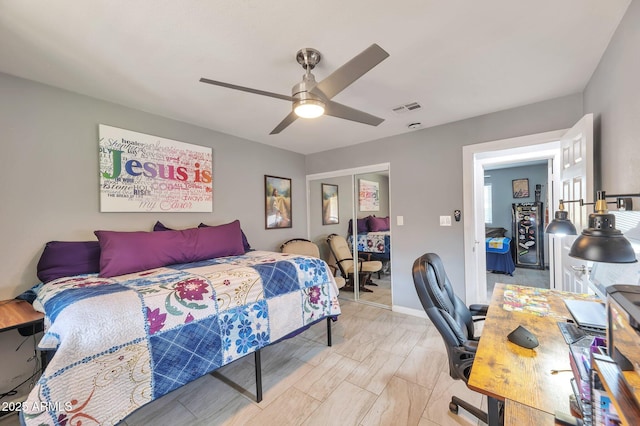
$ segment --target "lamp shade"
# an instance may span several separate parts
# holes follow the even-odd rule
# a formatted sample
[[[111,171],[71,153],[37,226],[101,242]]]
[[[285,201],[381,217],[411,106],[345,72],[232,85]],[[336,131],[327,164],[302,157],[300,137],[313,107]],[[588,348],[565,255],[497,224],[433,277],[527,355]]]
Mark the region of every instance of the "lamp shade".
[[[575,240],[570,250],[569,255],[573,257],[590,261],[610,263],[632,263],[637,262],[634,250],[630,243],[619,230],[615,229],[615,216],[607,213],[594,213],[589,215],[589,227],[583,230],[581,235]]]
[[[576,228],[568,218],[568,212],[563,210],[559,210],[555,212],[555,217],[553,221],[549,224],[545,230],[546,233],[560,235],[577,235]]]

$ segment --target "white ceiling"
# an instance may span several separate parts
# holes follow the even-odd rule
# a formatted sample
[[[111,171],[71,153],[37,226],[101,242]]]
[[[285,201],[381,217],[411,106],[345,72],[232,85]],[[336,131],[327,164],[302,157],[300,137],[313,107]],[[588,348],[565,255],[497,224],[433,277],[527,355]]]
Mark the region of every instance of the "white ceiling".
[[[424,128],[583,91],[631,0],[539,0],[531,1],[495,0],[328,0],[322,1],[270,0],[135,0],[57,0],[53,1],[1,0],[0,5],[0,71],[270,145],[307,154],[409,132],[408,123],[421,122]],[[336,101],[386,119],[380,126],[374,127],[326,116],[313,120],[299,119],[277,136],[268,133],[292,110],[286,101],[199,83],[200,76],[290,96],[291,87],[300,81],[304,71],[294,58],[300,48],[313,47],[324,56],[313,72],[319,81],[374,42],[389,52],[391,56],[335,97]],[[392,108],[416,100],[423,109],[402,115],[392,112]]]

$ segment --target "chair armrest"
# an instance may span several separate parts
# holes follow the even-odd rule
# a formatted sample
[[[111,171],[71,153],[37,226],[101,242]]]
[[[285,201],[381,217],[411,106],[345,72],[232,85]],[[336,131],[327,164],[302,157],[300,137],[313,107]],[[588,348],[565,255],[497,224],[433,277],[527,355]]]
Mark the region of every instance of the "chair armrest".
[[[486,316],[488,311],[488,305],[480,304],[473,304],[469,306],[469,310],[470,310],[472,316]]]
[[[474,354],[477,350],[478,344],[479,342],[476,340],[467,340],[462,347],[470,354]]]
[[[371,261],[371,253],[358,252],[358,258],[362,261]]]

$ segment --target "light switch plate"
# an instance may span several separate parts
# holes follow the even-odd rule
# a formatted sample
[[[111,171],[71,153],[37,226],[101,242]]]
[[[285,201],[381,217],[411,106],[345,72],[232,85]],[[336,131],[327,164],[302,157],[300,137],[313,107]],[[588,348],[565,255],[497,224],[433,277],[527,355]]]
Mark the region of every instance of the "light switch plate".
[[[452,224],[451,220],[451,216],[440,216],[440,226],[451,226]]]
[[[403,226],[404,224],[404,220],[403,216],[397,216],[397,226]]]

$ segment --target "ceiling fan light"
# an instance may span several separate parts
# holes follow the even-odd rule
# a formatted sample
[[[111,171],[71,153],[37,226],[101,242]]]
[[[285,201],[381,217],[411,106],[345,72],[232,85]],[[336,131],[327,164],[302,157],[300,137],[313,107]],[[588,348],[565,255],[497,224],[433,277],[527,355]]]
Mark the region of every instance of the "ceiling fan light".
[[[303,118],[315,118],[319,117],[324,114],[325,110],[325,105],[322,101],[314,99],[304,99],[297,101],[294,105],[294,111],[297,116]]]

